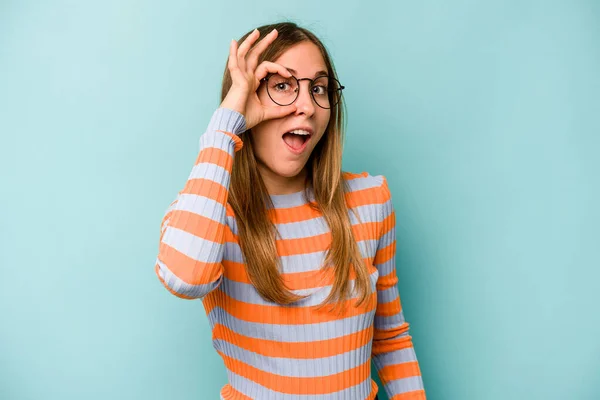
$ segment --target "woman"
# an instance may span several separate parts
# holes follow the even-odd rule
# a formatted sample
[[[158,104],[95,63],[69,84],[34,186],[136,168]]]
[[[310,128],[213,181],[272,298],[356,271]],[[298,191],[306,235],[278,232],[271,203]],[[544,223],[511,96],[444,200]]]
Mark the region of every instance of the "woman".
[[[340,85],[326,48],[314,34],[292,23],[280,23],[261,27],[232,42],[224,74],[220,106],[214,113],[200,141],[199,154],[187,182],[163,217],[159,250],[155,270],[161,282],[171,293],[185,299],[202,299],[213,333],[213,344],[227,368],[229,383],[221,389],[221,399],[377,399],[378,386],[371,378],[371,357],[389,398],[407,400],[426,399],[421,374],[399,298],[395,265],[395,212],[385,176],[342,172],[343,115]]]

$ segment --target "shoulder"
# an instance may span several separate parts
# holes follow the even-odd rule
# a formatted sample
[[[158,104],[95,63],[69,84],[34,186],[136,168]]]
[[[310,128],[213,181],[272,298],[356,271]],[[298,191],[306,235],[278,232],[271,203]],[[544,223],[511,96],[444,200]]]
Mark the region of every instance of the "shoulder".
[[[391,197],[390,191],[388,185],[387,178],[383,175],[374,175],[365,171],[359,173],[344,171],[342,173],[348,189],[348,191],[352,197],[357,196],[370,199],[372,203],[382,204],[387,202]]]

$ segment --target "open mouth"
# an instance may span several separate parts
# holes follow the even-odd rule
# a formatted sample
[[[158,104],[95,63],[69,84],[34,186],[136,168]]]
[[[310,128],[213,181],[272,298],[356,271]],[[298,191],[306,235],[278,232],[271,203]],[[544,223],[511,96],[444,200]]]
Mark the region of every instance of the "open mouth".
[[[295,130],[286,133],[281,137],[290,150],[295,153],[299,153],[303,151],[306,147],[312,135],[310,132],[303,130]]]

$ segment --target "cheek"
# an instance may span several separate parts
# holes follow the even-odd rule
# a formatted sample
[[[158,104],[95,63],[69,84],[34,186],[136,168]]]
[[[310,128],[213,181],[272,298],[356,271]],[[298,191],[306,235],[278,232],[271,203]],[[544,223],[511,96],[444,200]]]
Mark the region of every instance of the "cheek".
[[[265,86],[263,85],[259,87],[256,92],[259,99],[262,104],[265,105],[269,104],[271,102],[270,97],[269,97]]]
[[[279,144],[281,138],[277,132],[278,127],[274,125],[267,122],[263,122],[265,123],[260,124],[260,128],[253,130],[252,136],[255,153],[259,154],[261,157],[263,159],[273,152],[273,151]]]
[[[319,116],[319,121],[320,131],[324,132],[326,129],[329,123],[331,113],[330,110],[327,110],[323,109],[323,111]]]

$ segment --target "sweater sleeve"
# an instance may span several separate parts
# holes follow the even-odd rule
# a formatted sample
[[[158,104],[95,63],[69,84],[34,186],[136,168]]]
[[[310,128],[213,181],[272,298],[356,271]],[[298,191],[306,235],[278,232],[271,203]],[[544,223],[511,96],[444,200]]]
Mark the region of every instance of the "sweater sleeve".
[[[158,253],[155,265],[155,271],[160,281],[172,294],[185,299],[201,299],[220,285],[223,274],[222,262],[226,238],[234,238],[233,234],[226,222],[227,201],[234,154],[243,147],[239,134],[245,131],[246,123],[244,116],[236,111],[220,107],[213,114],[206,130],[200,138],[200,149],[194,165],[184,187],[169,206],[162,219]]]
[[[372,350],[372,359],[380,379],[390,400],[425,400],[426,396],[419,366],[409,331],[409,324],[405,321],[397,286],[398,280],[396,273],[395,259],[396,255],[396,215],[386,177],[381,176],[383,181],[380,187],[380,214],[381,228],[374,263],[379,272],[377,284],[377,298],[378,302],[374,322],[374,334]]]

